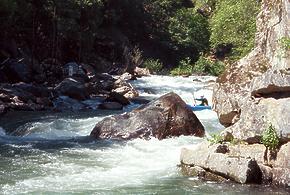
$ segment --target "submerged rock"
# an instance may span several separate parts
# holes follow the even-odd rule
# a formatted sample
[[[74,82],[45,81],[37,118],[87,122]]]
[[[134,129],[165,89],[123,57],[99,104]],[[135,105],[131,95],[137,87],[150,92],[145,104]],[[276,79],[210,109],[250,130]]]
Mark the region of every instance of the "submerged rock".
[[[168,137],[184,135],[193,135],[201,137],[204,136],[204,128],[203,126],[193,112],[189,109],[184,101],[175,93],[169,93],[155,100],[128,113],[108,117],[97,123],[90,136],[100,139],[123,139],[146,138],[155,137],[159,139],[163,139]]]
[[[216,174],[212,173],[208,171],[207,171],[201,167],[197,166],[187,165],[183,164],[181,167],[182,174],[188,176],[196,176],[200,179],[209,181],[224,182],[225,182],[229,180],[225,178]]]

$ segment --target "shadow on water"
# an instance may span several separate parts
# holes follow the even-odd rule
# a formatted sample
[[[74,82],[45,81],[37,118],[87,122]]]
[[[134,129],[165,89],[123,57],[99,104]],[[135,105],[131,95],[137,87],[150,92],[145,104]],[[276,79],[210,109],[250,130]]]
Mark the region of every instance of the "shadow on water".
[[[122,113],[126,110],[117,111],[101,110],[85,110],[87,111],[57,112],[46,111],[34,112],[24,111],[10,112],[0,118],[0,125],[6,132],[0,132],[0,156],[5,157],[11,157],[19,155],[23,156],[27,155],[35,150],[51,153],[66,149],[100,149],[121,146],[126,143],[118,140],[97,140],[89,136],[89,132],[83,136],[78,134],[78,127],[74,127],[74,131],[67,131],[65,124],[66,125],[81,119],[105,117],[109,115]],[[48,124],[50,123],[57,127],[55,134],[50,137],[46,131],[52,126],[46,126],[43,124]],[[32,128],[36,123],[41,124],[36,128]],[[56,134],[59,134],[64,133],[62,137]]]
[[[82,136],[76,137],[69,139],[63,139],[53,140],[29,138],[22,137],[16,136],[0,136],[0,155],[3,157],[10,157],[22,155],[25,156],[36,151],[40,152],[53,153],[63,150],[76,149],[88,149],[93,150],[100,149],[98,150],[123,146],[127,143],[126,141],[114,140],[97,140],[89,136]]]
[[[43,111],[39,111],[35,112],[31,111],[21,111],[9,112],[0,118],[0,127],[4,128],[7,132],[9,134],[11,133],[18,128],[24,125],[29,123],[40,122],[47,122],[52,121],[58,119],[85,119],[91,117],[102,117],[107,116],[113,114],[119,114],[125,111],[121,110],[122,111],[101,110],[86,110],[84,111],[71,111],[61,112]]]
[[[152,190],[156,194],[186,194],[195,195],[206,194],[211,195],[215,194],[224,195],[235,195],[233,194],[246,195],[252,194],[259,195],[269,195],[278,194],[276,195],[288,194],[287,189],[283,189],[267,185],[245,184],[238,184],[234,182],[228,181],[223,183],[201,180],[196,177],[185,177],[180,175],[175,177],[161,179],[159,182],[153,181],[149,183],[139,187],[123,187],[116,189],[112,189],[109,191],[102,192],[105,194],[109,193],[114,194],[125,194],[129,191],[133,194],[152,194]]]

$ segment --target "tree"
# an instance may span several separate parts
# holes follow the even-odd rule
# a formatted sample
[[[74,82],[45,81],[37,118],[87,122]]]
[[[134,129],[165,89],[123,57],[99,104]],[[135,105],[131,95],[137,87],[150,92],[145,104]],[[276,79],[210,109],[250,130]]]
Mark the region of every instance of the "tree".
[[[196,55],[203,51],[207,50],[209,45],[209,39],[210,33],[208,27],[208,20],[199,14],[194,10],[196,9],[184,8],[179,10],[178,10],[174,16],[170,18],[170,23],[168,29],[170,36],[171,40],[176,44],[177,48],[179,47],[188,49],[192,53]]]
[[[216,9],[211,19],[210,18],[211,35],[210,39],[212,47],[216,47],[223,44],[225,45],[229,44],[233,44],[234,48],[233,54],[234,58],[240,58],[244,56],[253,48],[254,44],[254,40],[256,29],[256,17],[259,10],[260,4],[255,0],[247,0],[249,1],[241,0],[219,0],[216,4]]]

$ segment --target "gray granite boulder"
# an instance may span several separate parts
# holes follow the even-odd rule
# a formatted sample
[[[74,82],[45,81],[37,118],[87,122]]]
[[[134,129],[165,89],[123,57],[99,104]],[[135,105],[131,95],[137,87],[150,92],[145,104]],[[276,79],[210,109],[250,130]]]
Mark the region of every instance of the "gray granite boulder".
[[[262,1],[261,11],[257,19],[257,27],[256,42],[254,50],[236,63],[231,65],[217,80],[217,84],[214,90],[213,98],[214,108],[218,115],[220,121],[234,137],[244,140],[250,143],[259,143],[262,132],[272,123],[278,133],[284,141],[290,140],[290,117],[289,113],[290,95],[290,50],[281,44],[281,39],[290,37],[290,24],[289,26],[290,17],[289,12],[290,2],[286,0],[281,0],[277,1],[272,0],[268,1]]]
[[[169,137],[184,135],[193,135],[201,137],[204,136],[204,128],[203,126],[193,112],[189,109],[184,101],[175,93],[169,93],[153,101],[130,112],[119,115],[108,117],[97,123],[90,136],[100,139],[121,139],[146,138],[155,137],[159,139],[163,139]]]
[[[250,157],[238,156],[230,155],[221,153],[217,153],[216,150],[219,145],[211,145],[205,142],[195,147],[197,148],[189,149],[183,148],[181,152],[181,161],[182,165],[198,166],[208,171],[224,178],[229,179],[235,181],[239,183],[262,183],[262,173],[255,159]]]

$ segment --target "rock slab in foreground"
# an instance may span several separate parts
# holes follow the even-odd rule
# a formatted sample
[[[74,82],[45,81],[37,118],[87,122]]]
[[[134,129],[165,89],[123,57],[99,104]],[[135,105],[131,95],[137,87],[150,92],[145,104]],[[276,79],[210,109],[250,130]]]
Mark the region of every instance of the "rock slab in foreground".
[[[163,139],[169,137],[184,135],[193,135],[201,137],[204,136],[204,127],[193,112],[189,109],[184,101],[175,93],[169,93],[153,101],[130,112],[105,118],[97,124],[91,133],[91,136],[100,139],[123,139],[146,138],[153,136],[159,139]]]
[[[262,178],[262,174],[260,169],[256,161],[252,158],[233,156],[226,154],[216,152],[217,145],[210,145],[207,143],[202,143],[202,144],[193,149],[189,149],[183,148],[181,154],[181,162],[183,166],[197,166],[217,175],[243,184],[246,183],[261,183]]]

